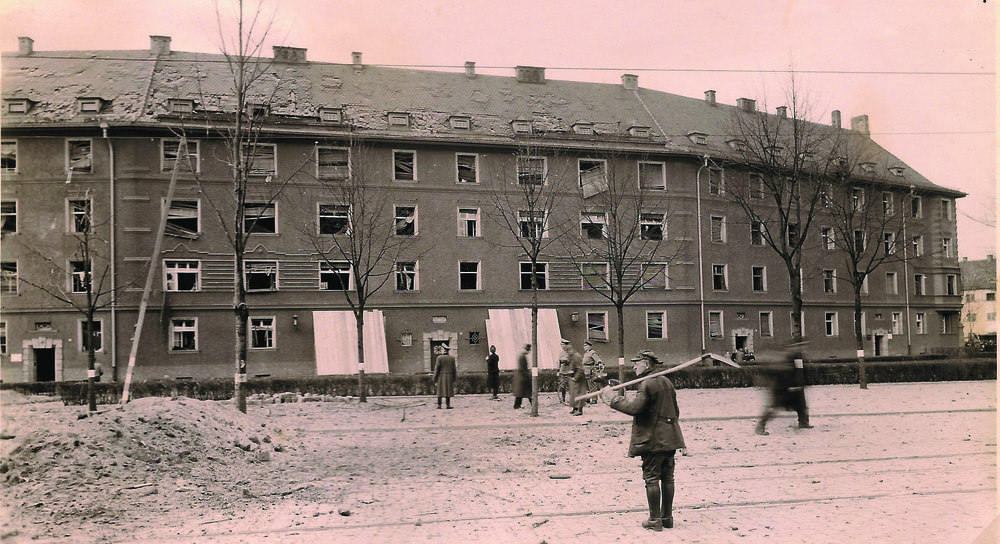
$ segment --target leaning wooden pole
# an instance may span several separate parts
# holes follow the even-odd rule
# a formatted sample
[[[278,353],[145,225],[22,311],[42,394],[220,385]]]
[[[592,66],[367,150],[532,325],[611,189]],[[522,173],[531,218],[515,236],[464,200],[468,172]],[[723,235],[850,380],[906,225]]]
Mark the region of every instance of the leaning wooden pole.
[[[676,372],[693,365],[707,358],[715,359],[729,365],[738,368],[742,368],[730,359],[716,354],[706,353],[696,357],[679,365],[638,378],[612,387],[612,390],[619,390],[642,382],[648,379]],[[575,397],[578,400],[585,400],[600,395],[601,391],[598,391]]]
[[[133,337],[121,399],[121,405],[129,401],[130,388],[143,326],[145,314],[157,267],[167,220],[176,184],[179,166],[182,159],[187,153],[187,147],[186,138],[182,136],[178,146],[178,153],[174,164],[166,198],[161,208],[161,215],[148,270]]]

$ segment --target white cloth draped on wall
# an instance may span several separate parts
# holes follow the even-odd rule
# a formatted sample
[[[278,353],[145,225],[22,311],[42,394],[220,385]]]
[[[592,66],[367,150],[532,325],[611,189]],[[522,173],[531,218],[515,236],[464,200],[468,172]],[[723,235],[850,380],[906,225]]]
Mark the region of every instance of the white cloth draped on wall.
[[[353,311],[313,311],[313,321],[317,375],[346,374],[358,374],[357,331],[357,324]],[[364,369],[366,373],[389,373],[386,344],[384,314],[379,310],[365,311],[364,349],[365,355]]]

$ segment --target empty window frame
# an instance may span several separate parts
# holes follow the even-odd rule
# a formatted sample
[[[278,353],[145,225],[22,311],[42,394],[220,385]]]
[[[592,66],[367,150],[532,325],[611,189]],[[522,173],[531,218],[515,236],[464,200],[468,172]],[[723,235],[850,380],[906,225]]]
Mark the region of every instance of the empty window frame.
[[[661,162],[654,162],[638,161],[638,173],[639,185],[641,189],[652,190],[665,190],[665,163]]]
[[[773,312],[769,311],[759,312],[759,329],[761,337],[773,337]]]
[[[646,339],[667,339],[666,321],[665,318],[666,312],[662,311],[646,311]]]
[[[912,218],[922,218],[922,201],[921,197],[917,196],[912,196],[910,204],[910,214]]]
[[[318,204],[318,222],[319,234],[324,235],[344,235],[349,234],[350,222],[350,207],[345,204]]]
[[[475,238],[480,236],[480,208],[468,208],[460,207],[457,211],[457,220],[458,236],[461,237]]]
[[[712,272],[712,280],[713,290],[718,291],[724,291],[728,289],[728,265],[722,264],[714,264],[711,266]]]
[[[276,174],[276,144],[258,143],[243,143],[243,150],[246,163],[246,168],[248,176],[261,176],[268,177]]]
[[[749,180],[748,195],[750,199],[764,199],[765,190],[764,179],[762,175],[758,173],[750,173],[748,176]]]
[[[954,247],[951,238],[946,237],[942,239],[942,251],[945,258],[954,258]]]
[[[926,314],[923,312],[916,312],[914,322],[914,330],[915,334],[922,335],[927,333],[926,328]]]
[[[604,213],[600,212],[581,212],[581,235],[584,239],[597,240],[603,239],[607,237],[606,226],[606,217]]]
[[[478,154],[456,153],[456,161],[457,183],[479,183],[478,170]]]
[[[833,228],[829,227],[821,227],[821,237],[822,245],[825,250],[833,250],[836,248],[835,239],[835,234]]]
[[[271,316],[265,317],[258,317],[250,316],[250,348],[257,350],[275,349],[275,335],[276,331],[275,324],[275,317]]]
[[[0,204],[0,232],[5,233],[13,233],[17,232],[17,201],[2,201]]]
[[[91,272],[92,268],[91,263],[84,261],[69,261],[70,283],[71,293],[86,293],[91,283]]]
[[[417,207],[414,205],[397,205],[395,208],[395,222],[394,227],[396,236],[415,236],[418,234],[417,221]]]
[[[895,233],[883,233],[883,237],[884,251],[887,256],[893,255],[896,250],[895,244],[896,242],[896,238]]]
[[[66,206],[66,215],[67,231],[75,233],[86,233],[91,231],[92,219],[92,201],[89,199],[68,199]]]
[[[902,312],[891,312],[891,321],[890,330],[892,334],[902,334]]]
[[[459,261],[459,290],[466,291],[475,291],[481,289],[480,276],[480,267],[481,265],[479,261]]]
[[[660,290],[669,288],[669,284],[668,263],[664,262],[652,262],[643,264],[641,268],[642,278],[642,289]]]
[[[853,187],[850,194],[852,207],[852,211],[856,212],[860,212],[864,208],[865,204],[865,196],[864,189],[859,187]]]
[[[640,214],[640,239],[645,240],[660,241],[666,239],[666,218],[664,213],[644,212]]]
[[[547,263],[543,262],[536,263],[534,269],[534,274],[532,274],[532,266],[530,262],[519,262],[520,276],[519,289],[524,290],[532,290],[532,278],[534,276],[538,291],[547,289]]]
[[[0,143],[0,172],[7,173],[17,173],[17,142],[14,140],[5,140]]]
[[[945,294],[952,296],[958,295],[957,284],[957,276],[954,274],[945,274]]]
[[[764,235],[764,224],[760,221],[751,221],[750,228],[751,245],[760,246],[764,245],[765,240]]]
[[[200,282],[200,262],[196,260],[164,260],[163,264],[164,272],[164,290],[170,292],[195,291],[200,291],[201,287]]]
[[[181,152],[180,147],[181,139],[171,139],[165,138],[161,140],[161,171],[166,172],[173,171]],[[185,146],[186,150],[178,166],[179,171],[194,172],[200,172],[199,147],[199,141],[195,140],[186,140]]]
[[[595,263],[581,263],[581,288],[586,289],[591,288],[604,289],[609,286],[608,269],[609,271],[608,263],[593,262]]]
[[[942,199],[941,201],[942,217],[944,220],[949,221],[953,219],[953,207],[951,199]]]
[[[767,281],[766,266],[752,266],[752,290],[755,292],[767,292]]]
[[[244,261],[245,273],[245,283],[247,292],[254,291],[260,292],[265,291],[278,291],[278,262],[275,260]]]
[[[393,179],[396,181],[416,181],[416,151],[408,150],[393,150]]]
[[[586,312],[587,326],[587,339],[595,341],[608,341],[607,326],[607,312]]]
[[[924,239],[922,235],[916,235],[912,237],[912,249],[914,257],[918,257],[923,256],[924,252]]]
[[[200,231],[200,206],[198,200],[172,200],[168,212],[164,231],[167,235],[192,239],[197,237]]]
[[[400,261],[395,263],[395,283],[397,292],[417,291],[419,289],[418,278],[418,266],[416,261]]]
[[[277,234],[277,216],[276,203],[254,203],[248,202],[244,204],[244,232],[252,234]]]
[[[882,193],[882,211],[884,215],[894,215],[894,195],[890,192],[886,191]]]
[[[319,289],[323,291],[344,291],[353,290],[353,283],[352,264],[346,261],[336,261],[332,262],[319,262],[320,269],[319,274],[320,283]]]
[[[349,178],[350,174],[350,156],[349,149],[338,147],[317,147],[316,153],[317,177],[324,180],[345,180]]]
[[[179,318],[170,320],[170,352],[192,352],[198,350],[198,322],[197,318]]]
[[[4,261],[0,263],[0,293],[12,293],[16,294],[18,291],[18,266],[16,261]]]
[[[92,141],[89,139],[69,139],[66,144],[66,170],[70,173],[93,173]]]
[[[886,294],[891,295],[898,295],[897,272],[886,272]]]
[[[714,168],[710,168],[708,172],[708,179],[709,195],[721,195],[725,194],[725,189],[724,174],[722,169]]]
[[[823,272],[823,292],[829,294],[834,294],[837,292],[836,281],[836,269],[824,269]]]
[[[723,311],[710,311],[708,316],[709,324],[709,334],[710,338],[722,338],[724,329],[723,315]]]
[[[825,332],[826,336],[839,336],[839,317],[838,312],[825,312],[824,318]]]
[[[582,187],[589,185],[599,187],[604,187],[607,183],[607,165],[605,160],[579,159],[578,162],[579,186]]]
[[[867,246],[866,233],[864,230],[856,229],[858,230],[854,230],[853,237],[854,249],[859,255],[864,252]]]
[[[543,211],[519,211],[518,215],[519,231],[520,237],[532,239],[548,238],[548,233],[546,227],[547,214]]]
[[[546,175],[546,159],[543,157],[537,157],[517,156],[517,177],[519,185],[543,185]]]
[[[926,287],[926,274],[914,274],[914,295],[923,295],[927,294]]]
[[[725,216],[710,216],[711,240],[712,242],[725,243],[727,238],[727,224]]]
[[[77,336],[81,352],[87,352],[92,344],[95,352],[103,352],[103,320],[95,319],[92,322],[91,335],[87,334],[87,319],[78,319]]]

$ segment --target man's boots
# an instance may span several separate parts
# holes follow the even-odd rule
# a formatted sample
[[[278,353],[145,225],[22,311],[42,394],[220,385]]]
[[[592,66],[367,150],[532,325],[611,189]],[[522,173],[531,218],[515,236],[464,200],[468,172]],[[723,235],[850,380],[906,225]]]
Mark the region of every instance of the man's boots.
[[[446,397],[446,409],[452,409],[451,405],[450,404],[450,397]]]
[[[439,397],[437,399],[437,408],[440,409],[441,409],[442,405],[441,404],[442,399],[443,398]]]
[[[668,529],[673,528],[672,506],[674,495],[674,483],[670,482],[661,481],[662,485],[662,499],[660,513],[662,526]]]
[[[642,522],[642,528],[649,529],[655,531],[662,531],[663,527],[660,517],[660,508],[661,496],[659,484],[646,484],[646,493],[649,510],[649,519]]]

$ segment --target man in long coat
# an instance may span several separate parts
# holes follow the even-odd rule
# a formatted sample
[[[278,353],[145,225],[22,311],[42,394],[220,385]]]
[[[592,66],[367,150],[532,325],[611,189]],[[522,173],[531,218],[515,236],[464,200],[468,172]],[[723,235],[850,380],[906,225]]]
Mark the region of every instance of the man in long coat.
[[[754,432],[759,435],[767,435],[766,426],[779,410],[792,410],[797,412],[799,429],[808,429],[814,427],[810,424],[808,409],[804,392],[805,380],[802,349],[808,344],[804,340],[788,344],[779,360],[765,360],[762,367],[768,375],[770,393],[770,397],[763,413],[759,419]]]
[[[569,388],[570,403],[572,407],[571,415],[578,416],[582,416],[585,402],[576,400],[577,397],[586,394],[588,389],[587,378],[582,362],[583,358],[572,346],[568,344],[564,346],[568,355],[569,363],[568,369],[569,377]]]
[[[679,413],[674,386],[666,376],[658,376],[641,382],[637,385],[637,394],[630,399],[606,386],[601,390],[601,398],[614,409],[633,416],[632,431],[628,453],[630,457],[640,456],[642,463],[642,472],[649,511],[649,519],[642,522],[642,527],[656,531],[673,527],[672,508],[674,493],[675,450],[684,448],[685,444],[678,421]],[[639,378],[651,373],[659,361],[652,351],[643,350],[631,359]]]
[[[531,377],[528,364],[528,355],[531,350],[531,344],[525,344],[523,352],[519,355],[517,363],[517,368],[513,376],[512,391],[514,398],[514,409],[520,409],[523,398],[528,398],[531,403]]]
[[[491,345],[489,349],[489,354],[486,359],[487,365],[487,387],[492,393],[491,400],[499,400],[498,394],[499,388],[499,357],[496,353],[496,349],[495,345]]]
[[[440,409],[442,397],[446,399],[446,408],[451,410],[450,399],[454,392],[454,386],[457,374],[456,363],[454,357],[449,354],[450,347],[447,345],[442,345],[443,353],[437,357],[434,374],[434,380],[436,384],[437,394],[437,408]]]

